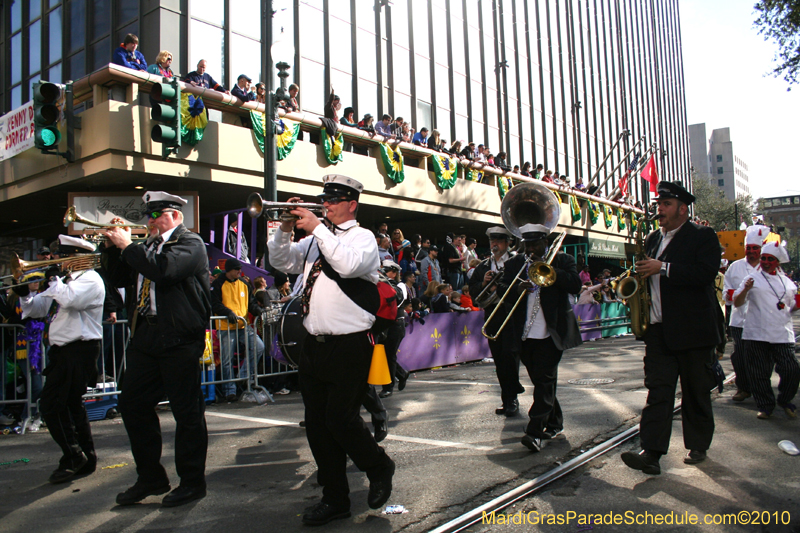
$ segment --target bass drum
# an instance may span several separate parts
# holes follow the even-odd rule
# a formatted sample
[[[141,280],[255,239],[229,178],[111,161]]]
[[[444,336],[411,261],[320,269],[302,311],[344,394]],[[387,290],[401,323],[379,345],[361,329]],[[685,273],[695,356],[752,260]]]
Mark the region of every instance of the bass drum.
[[[303,324],[303,319],[301,311],[301,297],[297,296],[284,304],[278,319],[278,346],[285,362],[295,368],[297,368],[303,344],[308,334]],[[279,354],[277,359],[281,359]]]

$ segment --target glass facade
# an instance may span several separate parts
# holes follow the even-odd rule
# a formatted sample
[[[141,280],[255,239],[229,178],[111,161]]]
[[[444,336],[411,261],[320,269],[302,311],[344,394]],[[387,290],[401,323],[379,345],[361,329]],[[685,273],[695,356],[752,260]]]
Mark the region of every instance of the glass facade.
[[[359,119],[365,114],[401,116],[415,128],[438,129],[444,139],[470,141],[488,146],[491,152],[507,151],[509,165],[529,162],[587,182],[625,129],[631,132],[610,155],[601,176],[618,165],[640,137],[646,137],[639,147],[643,152],[655,144],[660,177],[688,181],[689,161],[678,0],[350,0],[274,0],[274,36],[294,43],[295,57],[281,58],[291,65],[289,81],[299,83],[301,109],[320,114],[331,86],[346,107],[353,106]],[[265,0],[191,0],[151,2],[136,0],[11,0],[2,3],[0,111],[4,112],[30,99],[30,81],[41,78],[56,81],[77,78],[107,63],[126,33],[137,33],[142,43],[158,41],[158,31],[141,22],[146,10],[179,10],[185,54],[176,70],[190,72],[201,58],[208,61],[208,72],[228,89],[243,72],[255,80],[262,79]],[[637,179],[632,190],[637,197],[648,194]],[[607,192],[616,184],[610,180]]]

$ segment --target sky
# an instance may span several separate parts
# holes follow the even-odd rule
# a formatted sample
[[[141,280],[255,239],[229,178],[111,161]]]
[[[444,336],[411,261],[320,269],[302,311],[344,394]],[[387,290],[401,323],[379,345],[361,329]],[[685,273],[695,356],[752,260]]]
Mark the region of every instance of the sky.
[[[800,171],[794,159],[800,154],[800,83],[790,87],[786,81],[769,74],[776,64],[774,58],[778,46],[772,41],[765,41],[753,24],[757,17],[753,8],[756,0],[682,0],[680,4],[687,114],[688,124],[705,123],[708,136],[716,128],[730,127],[734,152],[749,166],[749,183],[753,198],[780,196],[800,193]]]

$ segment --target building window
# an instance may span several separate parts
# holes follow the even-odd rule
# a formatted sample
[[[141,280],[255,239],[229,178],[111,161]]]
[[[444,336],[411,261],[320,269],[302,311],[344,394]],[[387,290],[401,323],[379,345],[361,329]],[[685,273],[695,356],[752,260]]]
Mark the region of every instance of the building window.
[[[723,187],[724,185],[724,179],[718,179],[718,185],[719,187]]]
[[[723,167],[717,167],[717,173],[719,174],[723,174],[724,172],[724,171]]]
[[[722,162],[722,155],[717,155],[716,157],[716,161],[718,162]]]

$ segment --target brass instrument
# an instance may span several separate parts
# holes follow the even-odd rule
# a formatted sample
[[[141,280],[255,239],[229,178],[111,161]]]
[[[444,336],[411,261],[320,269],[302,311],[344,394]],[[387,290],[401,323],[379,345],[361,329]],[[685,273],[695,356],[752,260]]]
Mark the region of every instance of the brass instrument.
[[[274,202],[263,200],[259,193],[254,192],[249,195],[247,202],[247,207],[249,215],[253,218],[257,218],[272,211],[280,212],[277,217],[272,217],[267,215],[270,220],[293,221],[298,219],[297,215],[292,215],[290,211],[299,207],[304,208],[316,213],[321,218],[326,215],[327,209],[321,204],[310,203]]]
[[[509,231],[518,238],[522,237],[520,227],[530,223],[543,225],[551,232],[557,226],[560,215],[560,204],[551,190],[538,183],[531,182],[517,185],[506,194],[501,205],[501,216],[504,224]],[[482,334],[488,339],[496,341],[526,294],[521,292],[514,305],[494,335],[487,334],[486,329],[518,281],[522,281],[522,272],[527,272],[528,278],[531,282],[541,287],[551,286],[556,281],[556,273],[551,264],[566,236],[566,232],[561,232],[551,246],[545,260],[533,261],[528,255],[523,265],[502,297],[497,301],[496,306],[482,327]]]
[[[631,267],[621,275],[609,282],[617,297],[625,302],[629,309],[631,324],[631,330],[637,338],[643,337],[649,328],[650,318],[651,297],[648,283]],[[657,213],[647,214],[638,222],[635,237],[634,262],[646,259],[644,251],[644,232],[645,222],[649,222],[657,218]]]
[[[484,309],[491,307],[496,304],[499,297],[496,290],[496,283],[502,276],[504,272],[503,267],[500,270],[490,272],[493,276],[477,297],[474,299],[473,304],[477,307]]]
[[[15,279],[19,279],[25,275],[38,271],[44,271],[48,267],[61,264],[63,269],[68,272],[96,269],[100,266],[101,253],[95,253],[79,254],[64,258],[36,261],[27,261],[21,260],[17,254],[12,253],[10,258],[3,262],[0,266],[0,271],[4,274],[4,278],[11,277]],[[40,279],[30,281],[2,287],[4,289],[12,288],[37,282],[47,281]]]
[[[97,229],[124,228],[143,230],[149,229],[146,225],[130,224],[126,223],[119,224],[103,223],[87,219],[78,214],[76,210],[76,206],[72,205],[65,214],[63,221],[64,226],[67,227],[73,223],[77,223]],[[95,233],[87,235],[85,233],[81,238],[96,243],[105,242],[109,239],[104,235]],[[147,238],[133,238],[132,242],[140,242]]]

